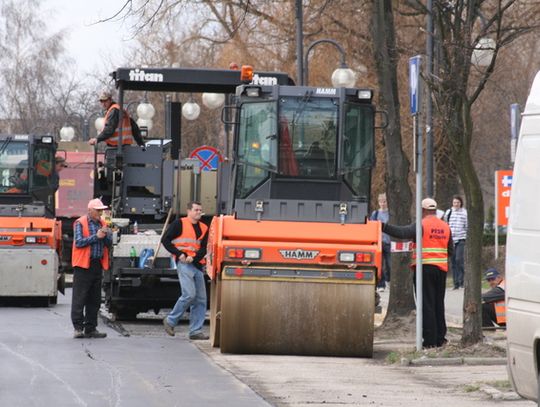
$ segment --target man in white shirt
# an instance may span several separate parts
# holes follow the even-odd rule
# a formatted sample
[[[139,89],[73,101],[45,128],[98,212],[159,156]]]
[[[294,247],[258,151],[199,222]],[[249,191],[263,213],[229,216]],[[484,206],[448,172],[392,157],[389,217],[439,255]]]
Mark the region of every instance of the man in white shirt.
[[[464,254],[466,242],[468,225],[467,211],[463,206],[463,200],[460,195],[453,196],[452,207],[446,211],[443,219],[448,223],[451,230],[454,246],[454,251],[451,257],[451,264],[454,288],[454,290],[461,288],[463,288],[464,280]]]

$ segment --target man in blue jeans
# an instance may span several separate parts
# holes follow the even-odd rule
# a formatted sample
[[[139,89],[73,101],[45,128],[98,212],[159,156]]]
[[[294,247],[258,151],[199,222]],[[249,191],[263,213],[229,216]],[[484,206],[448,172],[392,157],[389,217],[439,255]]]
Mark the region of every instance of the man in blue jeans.
[[[207,300],[204,274],[202,270],[206,253],[208,227],[200,221],[203,213],[201,203],[193,201],[187,204],[187,216],[173,221],[162,238],[162,244],[174,257],[176,263],[181,291],[181,295],[171,312],[164,318],[163,323],[166,332],[171,336],[175,335],[174,327],[178,324],[180,319],[186,310],[190,307],[190,318],[189,339],[194,340],[205,340],[209,338],[202,330],[205,318]]]

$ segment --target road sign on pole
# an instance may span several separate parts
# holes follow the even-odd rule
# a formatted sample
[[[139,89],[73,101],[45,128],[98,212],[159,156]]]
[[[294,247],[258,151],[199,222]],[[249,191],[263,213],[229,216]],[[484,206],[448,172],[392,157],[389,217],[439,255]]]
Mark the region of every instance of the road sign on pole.
[[[422,58],[418,55],[409,59],[409,83],[410,111],[413,118],[413,132],[416,181],[416,299],[416,347],[419,352],[422,348],[423,344],[423,311],[422,256],[422,211],[421,207],[422,195],[422,176],[423,160],[422,151],[423,147],[422,138],[422,132],[419,126],[419,119],[421,99],[421,78],[420,74],[421,70],[421,62]]]
[[[193,150],[189,157],[191,158],[198,159],[201,163],[201,170],[205,171],[209,171],[216,170],[218,166],[218,163],[223,161],[222,156],[216,148],[209,146],[203,145]]]
[[[515,103],[510,105],[510,119],[511,129],[511,162],[514,163],[518,136],[520,125],[520,108],[519,104]]]
[[[420,76],[421,68],[421,63],[422,57],[418,55],[409,59],[409,87],[410,105],[410,109],[411,115],[417,115],[420,111],[420,105],[421,101],[420,97],[421,93],[421,85],[420,87],[421,80]]]

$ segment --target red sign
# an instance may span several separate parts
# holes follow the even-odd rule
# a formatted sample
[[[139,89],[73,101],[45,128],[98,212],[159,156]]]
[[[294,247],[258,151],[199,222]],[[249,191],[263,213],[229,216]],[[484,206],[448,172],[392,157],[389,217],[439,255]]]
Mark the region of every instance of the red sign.
[[[198,159],[201,163],[201,170],[206,171],[216,170],[218,166],[218,163],[223,161],[221,155],[217,149],[213,147],[204,145],[197,148],[190,154],[190,158],[194,158]]]
[[[500,170],[495,172],[495,198],[497,215],[496,220],[497,226],[506,226],[508,223],[510,204],[510,200],[513,172],[512,170]]]

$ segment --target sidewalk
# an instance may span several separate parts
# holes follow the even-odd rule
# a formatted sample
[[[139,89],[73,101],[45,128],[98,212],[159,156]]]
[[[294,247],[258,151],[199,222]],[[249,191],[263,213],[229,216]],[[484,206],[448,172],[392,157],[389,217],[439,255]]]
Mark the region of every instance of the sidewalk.
[[[463,315],[463,303],[464,289],[453,290],[452,288],[447,288],[445,296],[445,313],[448,326],[455,327],[462,327]],[[386,289],[378,292],[381,298],[382,315],[385,315],[388,304],[390,292],[388,286]]]

